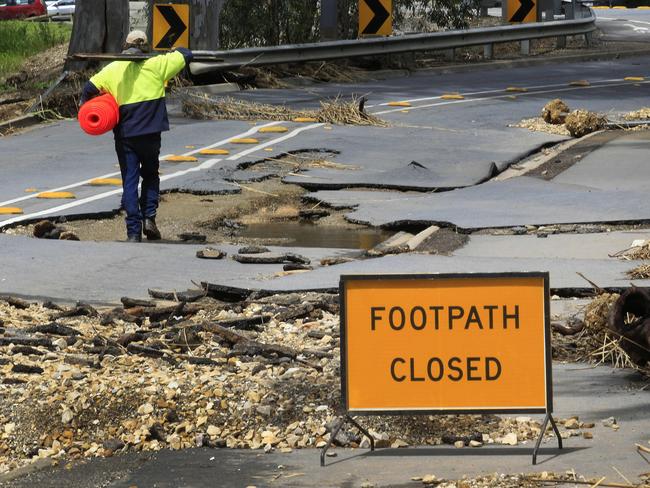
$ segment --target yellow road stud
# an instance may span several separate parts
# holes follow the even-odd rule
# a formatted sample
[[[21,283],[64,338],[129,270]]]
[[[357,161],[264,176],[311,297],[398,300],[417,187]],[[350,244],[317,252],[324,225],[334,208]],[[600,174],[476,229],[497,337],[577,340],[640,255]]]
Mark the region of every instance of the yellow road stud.
[[[300,123],[315,123],[319,121],[315,118],[311,117],[298,117],[293,119],[293,122]]]
[[[333,127],[331,126],[324,126],[323,128],[326,130],[333,130]]]
[[[640,76],[629,76],[624,78],[624,81],[630,81],[637,82],[644,81],[645,79],[644,77]]]
[[[260,142],[257,139],[253,138],[234,138],[236,139],[231,139],[229,142],[233,144],[256,144]]]
[[[203,149],[199,151],[199,154],[204,155],[227,155],[231,152],[225,149],[213,149],[209,148],[211,149]]]
[[[185,148],[188,149],[195,149],[195,146],[193,145],[186,145]]]
[[[409,110],[400,110],[401,113],[409,113]]]
[[[119,186],[122,184],[122,180],[118,178],[99,178],[91,180],[89,184],[92,186]]]
[[[21,208],[15,207],[0,207],[0,215],[22,214],[23,214],[23,210]]]
[[[163,159],[163,161],[172,162],[195,162],[199,160],[197,158],[192,156],[172,155],[167,157]]]
[[[275,149],[268,147],[263,149],[265,150],[263,151],[269,152],[271,152]]]
[[[28,188],[23,191],[26,193],[35,193],[39,191],[38,189],[34,188]]]
[[[587,87],[591,85],[587,80],[578,80],[574,81],[569,82],[569,86],[582,87]]]
[[[465,97],[457,93],[450,93],[448,94],[443,94],[440,98],[443,100],[463,100]]]
[[[506,90],[506,92],[525,92],[529,91],[525,88],[521,87],[507,87]]]
[[[413,105],[409,102],[405,101],[397,101],[395,102],[390,102],[389,101],[388,106],[397,107],[409,107]]]
[[[37,195],[37,198],[44,199],[73,199],[77,197],[73,194],[74,193],[69,192],[42,192]]]
[[[288,128],[283,126],[271,126],[267,127],[264,127],[259,129],[258,133],[283,133],[288,132]]]

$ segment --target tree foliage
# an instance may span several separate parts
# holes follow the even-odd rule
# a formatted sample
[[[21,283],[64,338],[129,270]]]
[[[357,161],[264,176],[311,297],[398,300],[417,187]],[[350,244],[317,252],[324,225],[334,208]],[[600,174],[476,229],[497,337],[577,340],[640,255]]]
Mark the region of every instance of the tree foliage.
[[[308,42],[316,42],[319,38],[320,0],[257,0],[253,2],[249,0],[228,0],[221,14],[221,47],[227,49],[242,47],[275,45]],[[430,26],[437,29],[453,29],[466,28],[469,21],[476,12],[478,0],[393,0],[393,8],[395,27],[411,30],[405,26],[417,26],[421,31]],[[343,39],[357,38],[358,20],[358,0],[338,0],[339,12],[339,36]]]

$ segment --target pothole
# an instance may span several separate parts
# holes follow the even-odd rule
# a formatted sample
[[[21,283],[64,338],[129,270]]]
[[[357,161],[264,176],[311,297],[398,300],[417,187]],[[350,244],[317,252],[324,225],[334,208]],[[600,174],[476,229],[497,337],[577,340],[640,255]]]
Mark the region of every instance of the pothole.
[[[157,221],[165,243],[196,243],[196,240],[179,237],[185,234],[194,234],[205,238],[202,242],[217,244],[246,244],[309,247],[369,249],[391,236],[394,232],[354,224],[344,220],[345,210],[323,209],[301,198],[307,191],[297,186],[283,183],[275,177],[258,182],[247,183],[239,193],[224,195],[196,195],[188,193],[167,193],[162,195],[158,212]],[[100,219],[90,218],[60,223],[62,228],[75,234],[83,241],[120,241],[125,239],[126,234],[123,214],[119,214],[113,217]],[[12,228],[8,233],[22,235],[34,235],[34,224]]]

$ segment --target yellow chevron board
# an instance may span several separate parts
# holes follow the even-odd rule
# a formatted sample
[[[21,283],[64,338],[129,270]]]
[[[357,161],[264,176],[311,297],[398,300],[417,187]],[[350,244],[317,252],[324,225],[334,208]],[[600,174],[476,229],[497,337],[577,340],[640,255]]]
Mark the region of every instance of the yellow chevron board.
[[[390,36],[393,32],[393,9],[392,0],[359,0],[359,28],[358,32],[360,37],[369,36]]]
[[[43,192],[36,195],[36,198],[43,199],[74,199],[77,197],[73,193],[67,192],[61,191],[63,192]]]
[[[0,215],[12,215],[23,214],[23,209],[16,207],[0,207]]]
[[[537,0],[503,0],[507,2],[507,7],[506,20],[510,23],[528,23],[537,21]]]

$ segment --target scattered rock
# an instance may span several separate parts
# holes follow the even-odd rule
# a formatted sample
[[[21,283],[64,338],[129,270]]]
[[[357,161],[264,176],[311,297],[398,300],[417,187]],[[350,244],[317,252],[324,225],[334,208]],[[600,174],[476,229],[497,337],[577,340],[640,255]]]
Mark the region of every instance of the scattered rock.
[[[471,446],[469,447],[474,447],[474,448],[483,446],[483,443],[479,441],[473,440],[471,440],[469,444]]]
[[[463,448],[465,447],[465,443],[461,440],[457,440],[459,441],[454,442],[454,446],[457,448]]]
[[[516,446],[518,442],[518,438],[516,433],[509,433],[501,439],[501,443],[505,445],[507,445]]]
[[[70,231],[65,231],[60,234],[59,239],[59,240],[80,241],[80,239],[74,232]]]
[[[426,485],[431,484],[437,483],[437,478],[435,475],[431,474],[427,474],[421,478],[422,483]]]
[[[243,247],[238,250],[238,254],[258,254],[269,253],[270,251],[269,249],[263,246],[246,246],[244,247]]]
[[[617,422],[617,421],[614,417],[610,417],[606,419],[604,419],[601,421],[603,426],[606,427],[613,428],[618,425]]]
[[[578,419],[576,418],[569,418],[571,419],[567,419],[563,426],[567,429],[578,429],[580,428],[580,424]]]
[[[178,234],[178,237],[181,241],[186,242],[202,243],[206,241],[207,237],[206,235],[200,234],[196,232],[187,232],[189,233],[184,233]]]
[[[44,220],[39,222],[34,225],[33,233],[34,237],[39,238],[44,238],[44,236],[54,230],[56,226],[52,222],[48,220]]]
[[[206,259],[222,259],[227,256],[227,253],[221,250],[211,247],[207,247],[207,248],[197,251],[196,256],[197,258]]]

